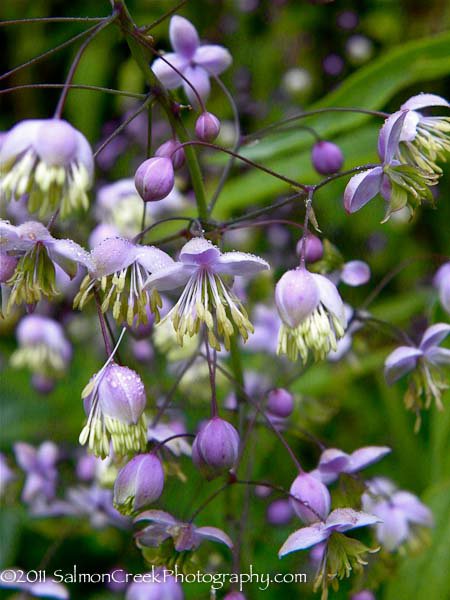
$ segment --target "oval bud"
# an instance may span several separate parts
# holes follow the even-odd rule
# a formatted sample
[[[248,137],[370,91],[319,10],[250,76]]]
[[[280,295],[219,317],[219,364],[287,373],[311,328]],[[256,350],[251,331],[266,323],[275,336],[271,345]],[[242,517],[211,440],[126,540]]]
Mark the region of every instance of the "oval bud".
[[[267,521],[272,525],[285,525],[290,522],[294,515],[294,511],[292,506],[288,499],[278,499],[273,502],[268,506],[267,513]]]
[[[319,291],[315,282],[312,276],[306,269],[300,268],[287,271],[278,282],[275,289],[275,302],[281,318],[288,326],[294,328],[313,312],[319,301]]]
[[[32,386],[39,394],[46,395],[52,392],[55,387],[55,381],[51,378],[39,373],[33,373],[31,381]]]
[[[205,476],[209,480],[214,478],[230,470],[234,465],[238,457],[239,449],[239,435],[235,428],[228,422],[218,417],[214,417],[202,425],[194,441],[192,448],[192,459],[195,465]]]
[[[325,520],[330,512],[331,500],[329,492],[326,486],[313,476],[307,473],[301,473],[294,481],[291,486],[290,490],[290,494],[302,502],[298,502],[291,498],[292,507],[298,516],[307,524],[313,523],[321,520]]]
[[[16,267],[18,263],[18,259],[12,256],[7,255],[2,253],[0,263],[0,283],[4,283],[14,274]]]
[[[344,161],[344,157],[340,148],[334,143],[326,141],[318,141],[313,147],[311,155],[311,158],[314,169],[319,173],[323,175],[330,175],[338,172],[342,167]]]
[[[292,395],[286,390],[282,388],[277,388],[270,391],[268,395],[267,410],[273,415],[282,418],[286,418],[290,416],[293,410],[294,406],[294,400]]]
[[[302,253],[302,248],[304,243],[306,244],[305,253],[305,261],[308,263],[313,263],[319,261],[323,256],[323,245],[320,239],[316,236],[310,233],[304,238],[300,239],[297,244],[296,251],[298,256],[300,257]]]
[[[161,157],[168,158],[172,161],[173,167],[176,170],[182,167],[185,161],[185,155],[184,150],[181,146],[180,142],[176,139],[172,138],[159,146],[155,153],[155,157]]]
[[[195,125],[195,133],[198,139],[202,141],[208,142],[212,142],[216,139],[219,134],[220,130],[220,122],[216,116],[211,113],[204,111],[198,118]]]
[[[143,162],[137,170],[135,176],[135,187],[139,194],[145,202],[150,202],[164,199],[172,190],[174,186],[174,169],[171,159],[164,157],[152,157]]]
[[[127,463],[119,472],[114,485],[114,505],[122,514],[129,515],[134,513],[154,502],[160,497],[164,486],[164,471],[160,459],[154,454],[142,454],[136,456]]]

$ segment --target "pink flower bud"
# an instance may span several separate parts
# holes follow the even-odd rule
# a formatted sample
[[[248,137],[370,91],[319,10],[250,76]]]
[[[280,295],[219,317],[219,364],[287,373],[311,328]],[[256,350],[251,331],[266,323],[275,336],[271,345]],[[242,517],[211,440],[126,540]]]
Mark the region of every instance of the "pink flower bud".
[[[155,153],[155,156],[160,157],[168,158],[172,160],[174,170],[176,170],[182,167],[185,161],[185,156],[184,149],[180,146],[180,142],[176,139],[171,138],[160,146],[158,148]]]
[[[273,415],[281,418],[285,418],[290,416],[293,410],[294,406],[293,396],[286,390],[282,388],[276,388],[278,389],[271,390],[268,395],[267,410]]]
[[[142,509],[157,500],[160,496],[163,490],[164,484],[164,471],[160,459],[154,454],[141,454],[136,456],[132,459],[120,470],[114,485],[114,506],[124,514],[132,514]]]
[[[323,245],[320,239],[316,236],[310,233],[304,238],[300,239],[297,244],[296,251],[298,256],[301,256],[303,243],[307,244],[306,245],[305,252],[305,259],[307,263],[313,263],[319,261],[323,256]]]
[[[212,142],[216,139],[219,134],[220,130],[220,122],[216,116],[211,113],[207,112],[203,112],[198,118],[195,125],[195,133],[198,139],[202,141],[208,142]]]
[[[293,270],[287,271],[278,282],[275,289],[275,302],[279,313],[283,321],[290,327],[294,328],[307,317],[311,314],[319,302],[319,291],[311,274],[303,268],[299,268]]]
[[[192,448],[192,459],[196,467],[210,480],[230,470],[234,465],[238,457],[239,449],[239,435],[235,428],[228,422],[218,417],[214,417],[202,425],[194,441]]]
[[[330,175],[338,172],[342,167],[344,161],[344,157],[340,148],[336,144],[326,141],[318,141],[313,147],[311,155],[312,164],[317,172],[323,175]]]
[[[307,473],[301,473],[294,481],[291,486],[290,490],[290,494],[302,502],[291,499],[292,507],[300,518],[307,524],[317,522],[326,519],[330,511],[331,500],[329,492],[326,486],[313,476]]]
[[[174,186],[174,169],[171,159],[164,157],[152,157],[143,162],[137,170],[135,176],[135,186],[139,194],[145,202],[150,202],[164,199],[172,190]]]

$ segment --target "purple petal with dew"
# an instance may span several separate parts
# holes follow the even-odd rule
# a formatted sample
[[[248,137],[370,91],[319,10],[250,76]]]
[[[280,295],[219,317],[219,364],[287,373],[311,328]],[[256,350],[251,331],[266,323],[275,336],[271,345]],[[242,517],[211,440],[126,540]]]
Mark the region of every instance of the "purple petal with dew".
[[[319,274],[311,273],[312,276],[319,290],[320,302],[325,306],[327,310],[338,318],[345,330],[347,323],[347,321],[344,304],[335,285],[325,276]]]
[[[433,526],[434,520],[431,510],[424,504],[412,493],[405,491],[399,491],[394,494],[392,501],[396,508],[398,508],[402,510],[408,521],[427,526]]]
[[[153,246],[137,246],[136,261],[149,272],[152,273],[171,266],[175,264],[172,258],[165,252]]]
[[[198,237],[190,240],[184,245],[180,252],[179,259],[182,263],[193,265],[205,266],[217,262],[217,261],[221,255],[219,248],[204,238]]]
[[[218,528],[214,527],[205,526],[205,527],[196,528],[195,533],[196,536],[200,536],[202,538],[222,543],[229,547],[229,548],[233,548],[233,543],[229,536],[225,532]]]
[[[145,388],[141,379],[137,373],[127,367],[118,365],[113,363],[107,367],[98,385],[98,393],[100,406],[103,413],[126,424],[137,423],[145,408],[146,402]]]
[[[343,471],[348,464],[349,458],[348,454],[339,449],[333,448],[328,448],[322,452],[319,461],[318,469],[322,472],[327,473],[339,473]]]
[[[19,235],[17,227],[4,220],[0,220],[0,249],[2,253],[14,250],[24,250],[27,248],[22,248],[22,241]]]
[[[153,288],[159,291],[167,291],[175,289],[185,285],[197,268],[192,265],[185,265],[176,261],[174,264],[163,268],[148,277],[144,285],[145,288],[149,289]]]
[[[215,267],[217,272],[229,275],[251,275],[261,271],[270,269],[270,265],[263,259],[257,256],[247,253],[234,251],[222,254],[216,263]]]
[[[232,61],[232,56],[226,48],[218,45],[202,45],[196,51],[193,60],[194,62],[202,67],[209,73],[213,75],[219,75],[231,65]]]
[[[72,278],[76,275],[79,264],[89,269],[92,269],[92,263],[90,254],[75,242],[68,239],[54,239],[53,241],[46,243],[50,258],[56,263]]]
[[[15,157],[23,153],[32,146],[35,140],[37,131],[45,120],[39,120],[31,119],[22,121],[17,124],[9,131],[7,133],[0,149],[0,165],[6,164],[15,159]]]
[[[349,464],[345,471],[348,473],[354,473],[378,461],[386,455],[390,453],[391,449],[387,447],[369,446],[367,447],[361,448],[353,452],[350,456]]]
[[[387,118],[380,131],[378,142],[378,153],[381,159],[384,164],[390,164],[398,149],[404,123],[407,116],[407,111],[397,111]]]
[[[197,31],[192,23],[185,18],[177,15],[176,15],[171,18],[169,32],[171,44],[176,53],[187,59],[191,59],[199,45],[199,39]]]
[[[396,349],[385,359],[384,372],[385,378],[388,384],[391,385],[407,373],[411,371],[416,367],[417,359],[423,355],[422,350],[412,347],[402,346]]]
[[[124,238],[108,238],[103,241],[91,251],[91,268],[94,275],[99,279],[128,267],[135,261],[138,249],[136,245]]]
[[[344,208],[349,213],[354,213],[360,209],[379,193],[381,187],[383,175],[382,167],[376,167],[353,176],[348,183],[344,192]]]
[[[164,60],[160,58],[156,59],[152,64],[151,67],[154,73],[164,87],[168,89],[173,89],[179,87],[184,81],[177,71],[182,72],[186,69],[188,63],[187,63],[186,59],[174,53],[168,53],[164,55]]]
[[[450,331],[450,324],[442,323],[438,323],[429,327],[424,333],[421,340],[419,348],[425,353],[432,347],[438,345],[449,335]]]
[[[375,524],[381,520],[377,516],[347,508],[342,508],[340,509],[336,509],[332,511],[326,520],[325,526],[328,531],[332,530],[342,532],[352,529]]]
[[[183,81],[183,87],[187,97],[192,106],[196,109],[200,109],[197,93],[205,103],[209,95],[210,89],[209,73],[202,67],[198,66],[193,66],[186,68],[184,75],[191,85],[190,85],[185,81]],[[195,88],[197,94],[191,89]]]
[[[363,261],[357,260],[346,262],[343,268],[341,274],[341,280],[346,284],[354,287],[366,284],[370,279],[371,272],[369,266]]]
[[[416,110],[427,107],[436,106],[444,106],[449,107],[450,103],[446,99],[434,94],[424,93],[420,93],[420,94],[413,96],[406,101],[401,107],[403,109],[412,110]]]
[[[316,523],[310,526],[302,528],[290,535],[279,550],[278,555],[280,558],[292,552],[309,548],[316,545],[325,540],[329,537],[330,533],[326,528],[324,523]]]

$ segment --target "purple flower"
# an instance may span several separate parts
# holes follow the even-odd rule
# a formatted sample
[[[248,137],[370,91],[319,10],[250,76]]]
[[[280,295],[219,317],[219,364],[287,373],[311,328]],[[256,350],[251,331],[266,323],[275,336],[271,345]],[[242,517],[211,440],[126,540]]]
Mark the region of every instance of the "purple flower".
[[[306,244],[305,255],[305,259],[307,263],[313,263],[319,261],[323,256],[324,250],[322,242],[318,237],[310,233],[306,237],[302,237],[297,244],[296,249],[297,254],[300,258],[302,252],[302,248],[304,243]]]
[[[162,200],[168,196],[174,187],[175,182],[174,175],[174,167],[171,159],[167,157],[154,156],[146,160],[140,165],[135,174],[135,183],[136,189],[144,202],[150,202]]]
[[[180,552],[188,550],[194,550],[199,547],[202,542],[207,539],[224,544],[230,548],[233,548],[233,543],[227,534],[221,530],[215,527],[197,527],[191,522],[181,522],[168,513],[160,510],[149,510],[138,516],[133,522],[140,523],[147,520],[151,523],[135,534],[136,542],[139,547],[158,547],[161,543],[167,539],[172,538],[174,543],[175,551]]]
[[[195,133],[197,138],[202,141],[209,142],[213,142],[218,136],[220,132],[220,121],[216,116],[209,112],[205,111],[198,118],[195,124]]]
[[[384,371],[386,380],[389,386],[408,373],[414,372],[412,384],[419,396],[424,392],[426,399],[426,405],[428,409],[433,396],[437,404],[438,408],[442,409],[441,392],[448,388],[440,372],[441,366],[450,364],[450,350],[446,348],[441,348],[440,345],[450,332],[450,325],[443,323],[438,323],[429,327],[424,333],[418,346],[401,346],[395,349],[385,360]]]
[[[282,388],[277,388],[270,391],[269,393],[266,407],[268,412],[277,417],[282,418],[286,418],[290,416],[294,408],[294,399],[291,393]]]
[[[170,158],[173,164],[173,168],[176,170],[182,167],[185,161],[185,154],[184,149],[181,145],[178,139],[171,138],[158,147],[155,153],[155,157],[161,157]]]
[[[340,148],[335,143],[323,140],[315,143],[312,149],[311,158],[314,169],[319,173],[323,175],[328,175],[336,173],[342,168],[344,161],[344,157]]]
[[[158,321],[161,299],[155,290],[148,291],[144,286],[146,280],[151,273],[165,267],[171,267],[175,262],[165,253],[154,246],[141,246],[123,238],[109,238],[104,240],[90,252],[89,272],[81,284],[80,289],[74,300],[74,307],[83,308],[97,290],[102,300],[101,310],[105,313],[111,305],[114,319],[120,323],[126,322],[129,326],[147,322],[147,308],[149,304]]]
[[[45,226],[38,222],[30,221],[18,226],[12,225],[6,221],[0,220],[0,248],[2,256],[13,256],[19,259],[14,273],[6,283],[11,289],[6,310],[7,313],[14,304],[20,304],[24,303],[32,305],[36,303],[44,296],[52,299],[59,293],[55,286],[55,265],[59,266],[71,278],[75,277],[79,264],[87,266],[89,262],[89,254],[76,243],[68,239],[57,239],[53,237]]]
[[[125,600],[184,600],[184,595],[180,583],[163,568],[159,568],[150,573],[142,575],[142,581],[136,581],[129,585],[126,591]]]
[[[199,332],[202,322],[206,325],[208,332],[208,340],[212,347],[220,351],[221,347],[217,337],[223,337],[226,350],[230,349],[230,337],[238,330],[245,341],[249,333],[253,332],[253,327],[248,319],[247,313],[238,299],[223,282],[221,275],[251,275],[265,269],[269,269],[268,263],[257,256],[240,252],[222,252],[204,238],[194,238],[185,244],[180,252],[179,261],[159,269],[147,279],[146,287],[160,291],[165,291],[185,286],[179,300],[162,321],[171,319],[176,332],[179,345],[183,346],[183,340],[186,335],[193,336]]]
[[[326,519],[330,511],[331,501],[330,494],[325,485],[321,483],[318,479],[307,473],[302,473],[296,477],[290,488],[291,499],[290,499],[292,506],[299,517],[306,523],[312,523]]]
[[[17,328],[16,334],[19,347],[11,356],[11,365],[16,368],[28,367],[34,373],[49,377],[62,376],[72,357],[72,348],[64,333],[62,326],[56,321],[44,316],[33,314],[22,318]]]
[[[151,67],[158,78],[166,88],[173,89],[182,85],[189,100],[194,106],[198,107],[198,101],[192,89],[170,65],[174,66],[193,86],[204,102],[208,97],[210,90],[209,77],[221,74],[232,62],[231,56],[227,50],[221,46],[215,45],[200,45],[198,34],[193,25],[185,18],[178,16],[173,16],[170,22],[170,40],[174,52],[165,54],[164,59],[158,58]]]
[[[20,590],[25,595],[30,595],[36,597],[53,598],[59,600],[69,600],[69,593],[66,587],[62,584],[52,580],[30,582],[26,581],[28,578],[22,569],[10,568],[0,572],[0,588]],[[29,580],[33,580],[33,573],[30,573]],[[13,571],[18,571],[14,576]]]
[[[91,148],[85,137],[67,122],[59,119],[37,119],[21,121],[9,131],[0,150],[0,190],[8,200],[21,198],[24,194],[28,194],[28,206],[30,213],[38,210],[41,216],[60,207],[61,217],[65,217],[75,209],[88,208],[88,199],[87,192],[92,185],[94,166],[94,162]]]
[[[30,503],[40,499],[47,501],[52,500],[55,494],[57,475],[56,464],[59,454],[57,446],[51,442],[47,441],[41,444],[37,449],[26,443],[22,442],[17,442],[14,446],[14,451],[17,463],[26,475],[26,479],[22,493],[22,500],[27,503]]]
[[[309,351],[313,353],[315,360],[324,359],[331,350],[336,350],[337,340],[343,336],[347,322],[343,302],[334,284],[328,279],[322,275],[308,272],[305,268],[301,267],[285,273],[276,285],[275,294],[275,300],[278,311],[283,322],[279,333],[277,354],[285,354],[293,361],[297,360],[299,353],[303,362],[307,362]]]
[[[450,262],[447,262],[440,267],[436,273],[433,279],[433,284],[438,290],[439,294],[439,298],[442,306],[446,312],[450,314]]]
[[[292,519],[295,513],[289,500],[281,498],[274,501],[270,503],[267,509],[267,520],[270,524],[275,526],[288,524]]]
[[[194,463],[205,476],[209,480],[229,471],[235,464],[238,458],[240,441],[238,432],[230,423],[218,417],[215,417],[202,424],[201,428],[194,441],[192,448],[192,459]]]
[[[368,491],[362,495],[363,508],[377,516],[380,521],[377,525],[376,532],[379,542],[389,551],[394,551],[405,542],[413,540],[415,531],[418,526],[427,527],[433,527],[433,517],[431,511],[414,495],[408,492],[396,489],[391,481],[380,478],[369,482]]]
[[[127,515],[132,514],[144,508],[158,499],[163,491],[164,483],[164,470],[160,459],[154,454],[142,454],[134,457],[119,471],[114,486],[114,506],[121,512]]]
[[[342,472],[348,474],[355,473],[377,462],[392,450],[387,447],[369,446],[358,449],[351,454],[348,454],[336,448],[329,448],[323,451],[319,460],[318,468],[309,473],[327,485],[335,481]]]
[[[280,558],[292,552],[309,548],[327,540],[334,532],[338,532],[342,533],[357,528],[375,524],[379,522],[379,518],[370,514],[359,512],[349,508],[341,508],[333,511],[329,514],[325,521],[319,521],[298,530],[289,536],[281,548],[278,554]]]
[[[371,272],[370,271],[370,267],[364,261],[354,260],[344,264],[339,274],[339,277],[342,282],[350,286],[355,287],[366,284],[370,279]]]
[[[115,455],[124,456],[132,452],[144,451],[147,443],[145,413],[146,397],[143,382],[137,373],[127,367],[108,362],[91,380],[82,392],[85,412],[88,418],[79,438],[80,445],[88,443],[88,447],[91,453],[102,458],[109,456],[111,441]]]

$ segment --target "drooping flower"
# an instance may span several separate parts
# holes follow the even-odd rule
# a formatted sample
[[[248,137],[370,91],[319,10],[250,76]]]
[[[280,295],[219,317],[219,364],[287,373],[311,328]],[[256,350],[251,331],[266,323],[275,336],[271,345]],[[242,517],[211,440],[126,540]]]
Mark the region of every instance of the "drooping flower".
[[[62,326],[56,321],[45,316],[33,314],[23,317],[18,326],[16,333],[19,347],[11,356],[11,365],[16,368],[28,367],[33,373],[42,375],[46,377],[53,377],[63,375],[70,361],[72,354],[72,348],[64,333]]]
[[[191,522],[183,522],[178,520],[170,514],[164,511],[156,510],[148,510],[139,515],[133,522],[137,523],[149,521],[151,523],[136,533],[135,537],[138,547],[157,547],[167,539],[171,538],[173,540],[175,551],[180,552],[197,549],[200,545],[206,539],[224,544],[231,549],[233,545],[232,541],[226,533],[215,527],[206,526],[202,527],[197,527]]]
[[[154,454],[141,454],[132,458],[119,472],[114,485],[114,506],[121,512],[127,515],[132,514],[146,507],[157,500],[160,496],[163,490],[164,484],[164,470],[160,459]]]
[[[317,468],[309,474],[318,479],[327,485],[335,481],[342,472],[348,474],[355,473],[371,465],[380,460],[392,450],[388,447],[368,446],[359,449],[350,454],[348,454],[337,448],[328,448],[322,452]]]
[[[16,227],[3,220],[0,223],[0,249],[2,257],[6,255],[18,258],[18,262],[12,276],[7,280],[6,284],[11,290],[6,309],[7,313],[14,304],[35,304],[44,296],[50,299],[56,296],[59,292],[55,284],[55,265],[59,266],[71,278],[75,277],[79,265],[89,266],[89,254],[80,246],[71,240],[54,238],[45,226],[38,222],[30,221]]]
[[[210,91],[209,77],[221,74],[231,64],[232,60],[230,53],[224,47],[216,45],[200,45],[198,34],[194,26],[185,18],[178,16],[173,16],[170,22],[170,40],[174,52],[165,54],[164,59],[158,58],[152,65],[153,71],[164,86],[169,89],[173,89],[182,85],[189,100],[194,106],[198,106],[198,101],[192,89],[170,65],[174,66],[193,86],[202,99],[206,100]]]
[[[379,542],[389,551],[395,551],[406,542],[416,546],[419,542],[419,536],[422,528],[432,527],[434,522],[430,509],[411,493],[406,491],[398,490],[392,482],[384,478],[377,478],[368,482],[368,492],[364,493],[362,497],[363,509],[379,517],[380,522],[376,525],[376,532]]]
[[[9,131],[0,150],[0,191],[7,200],[20,199],[24,194],[28,194],[28,206],[30,213],[38,210],[41,216],[59,207],[62,218],[79,208],[88,209],[88,199],[87,192],[92,185],[94,166],[92,150],[86,138],[66,121],[58,119],[35,119],[21,121]]]
[[[194,463],[205,476],[208,479],[212,479],[230,470],[235,464],[238,458],[240,441],[238,432],[230,423],[218,417],[215,417],[202,424],[201,428],[194,441],[192,448],[192,459]]]
[[[433,285],[438,289],[440,302],[443,308],[446,312],[450,314],[450,262],[447,262],[440,267],[436,273],[433,279]]]
[[[219,337],[223,338],[225,347],[229,350],[231,337],[237,329],[244,340],[248,339],[248,334],[253,332],[253,327],[241,302],[225,284],[221,275],[250,275],[269,268],[268,263],[259,257],[241,252],[222,252],[204,238],[194,238],[185,244],[180,252],[179,261],[160,268],[147,279],[146,287],[160,291],[165,291],[185,286],[179,300],[163,320],[171,319],[177,335],[178,343],[182,346],[185,335],[193,336],[199,332],[202,322],[207,326],[209,342],[213,348],[220,350]]]
[[[309,350],[313,353],[315,360],[324,359],[331,350],[336,350],[337,340],[344,335],[346,324],[346,317],[343,302],[334,284],[328,279],[322,275],[308,272],[305,268],[301,267],[285,273],[276,285],[275,298],[277,308],[283,322],[279,333],[277,354],[285,354],[293,361],[297,360],[299,353],[304,363],[307,361]]]
[[[395,349],[385,360],[384,371],[387,383],[391,385],[406,374],[412,373],[409,390],[404,399],[407,407],[416,411],[419,423],[419,411],[422,406],[421,396],[425,397],[425,408],[429,408],[433,397],[438,408],[442,409],[441,395],[442,391],[448,388],[441,367],[450,364],[450,349],[440,347],[441,342],[450,334],[450,325],[445,323],[438,323],[429,327],[424,333],[418,346],[401,346]]]
[[[49,501],[53,499],[55,495],[57,476],[56,463],[59,456],[59,452],[57,446],[49,441],[45,441],[37,448],[23,442],[17,442],[14,446],[14,451],[17,463],[24,472],[26,476],[25,483],[22,492],[22,500],[27,503],[31,503],[40,500]]]
[[[110,443],[112,443],[114,454],[118,456],[125,456],[131,453],[145,450],[147,442],[145,414],[146,398],[143,382],[136,372],[126,367],[112,363],[107,365],[93,377],[82,393],[85,412],[88,418],[79,439],[81,445],[88,443],[89,451],[95,455],[104,458],[110,455]]]
[[[74,306],[82,309],[97,291],[101,299],[101,308],[104,313],[112,306],[112,312],[114,319],[120,323],[126,322],[129,326],[147,322],[147,308],[149,304],[158,321],[161,302],[159,295],[155,289],[147,289],[144,284],[151,273],[163,268],[169,268],[175,263],[167,254],[153,246],[141,246],[123,238],[108,238],[93,249],[90,254],[89,272],[81,284],[80,289],[74,300]]]

